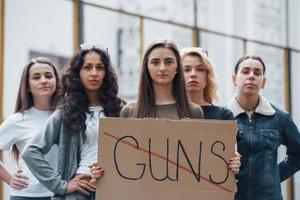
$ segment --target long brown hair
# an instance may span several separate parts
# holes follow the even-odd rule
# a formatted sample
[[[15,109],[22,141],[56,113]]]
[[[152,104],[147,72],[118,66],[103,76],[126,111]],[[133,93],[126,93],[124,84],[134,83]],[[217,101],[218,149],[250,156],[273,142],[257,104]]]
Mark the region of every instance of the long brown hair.
[[[183,118],[190,117],[191,114],[186,94],[185,85],[182,66],[182,62],[180,56],[179,51],[176,45],[173,41],[165,39],[162,39],[154,41],[149,45],[145,51],[142,61],[139,84],[139,88],[137,106],[137,114],[136,114],[138,118],[150,117],[154,118],[157,117],[157,112],[155,102],[155,98],[153,85],[151,76],[150,76],[148,68],[148,64],[149,56],[152,51],[157,48],[166,48],[172,51],[176,58],[177,64],[177,72],[173,80],[173,85],[172,92],[174,96],[176,103],[177,112],[179,118]]]
[[[35,63],[47,64],[53,68],[54,74],[56,81],[56,89],[50,100],[51,104],[51,110],[54,110],[59,100],[59,91],[60,89],[59,74],[55,64],[50,59],[43,57],[38,57],[33,59],[24,67],[21,78],[15,107],[15,113],[19,112],[23,113],[34,105],[33,97],[31,91],[30,93],[29,74],[30,69]],[[12,148],[12,153],[16,161],[18,161],[19,156],[19,152],[16,145],[14,144]]]

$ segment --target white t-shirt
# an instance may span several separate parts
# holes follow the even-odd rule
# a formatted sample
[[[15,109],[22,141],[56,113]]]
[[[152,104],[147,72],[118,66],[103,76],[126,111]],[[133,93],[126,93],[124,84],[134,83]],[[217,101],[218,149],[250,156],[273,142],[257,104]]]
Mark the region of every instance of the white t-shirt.
[[[51,113],[50,111],[41,111],[33,107],[22,113],[16,113],[11,116],[1,124],[0,129],[0,149],[5,151],[6,150],[10,150],[15,143],[20,155],[30,140],[42,127]],[[24,175],[28,177],[28,186],[25,188],[20,190],[12,188],[11,193],[12,196],[35,197],[46,197],[53,196],[53,193],[47,189],[34,177],[21,157],[19,157],[18,163],[19,161],[18,169],[22,170]],[[56,145],[49,152],[46,156],[48,162],[53,169],[56,169],[57,163],[57,153],[58,149]]]
[[[81,150],[79,167],[77,170],[77,174],[90,174],[90,169],[88,166],[93,163],[97,161],[98,149],[98,140],[99,122],[99,118],[105,117],[104,114],[102,105],[98,107],[89,107],[89,110],[93,113],[91,114],[87,114],[86,125],[86,129],[85,133],[86,137],[85,141],[81,140]]]

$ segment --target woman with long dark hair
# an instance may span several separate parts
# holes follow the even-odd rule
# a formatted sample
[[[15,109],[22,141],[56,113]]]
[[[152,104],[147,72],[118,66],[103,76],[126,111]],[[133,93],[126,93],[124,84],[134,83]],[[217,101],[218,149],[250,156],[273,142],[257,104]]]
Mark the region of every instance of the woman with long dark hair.
[[[118,117],[124,101],[117,96],[118,90],[117,77],[114,70],[111,65],[110,57],[106,48],[96,45],[82,44],[79,51],[71,60],[70,67],[65,74],[66,78],[63,78],[66,92],[64,96],[65,100],[64,105],[59,109],[50,117],[41,133],[41,137],[36,137],[23,154],[24,159],[38,180],[54,193],[54,199],[58,199],[63,196],[67,199],[90,199],[94,197],[95,186],[92,182],[89,166],[97,160],[98,144],[98,119],[101,117]],[[58,168],[57,172],[50,168],[48,164],[42,157],[56,143],[59,149],[58,162]]]
[[[31,60],[25,67],[22,74],[16,104],[15,113],[2,123],[0,127],[0,150],[11,150],[18,165],[18,170],[13,176],[3,167],[5,166],[0,167],[0,172],[3,181],[4,181],[12,187],[11,194],[11,199],[30,199],[34,198],[45,199],[45,200],[50,199],[53,194],[40,183],[32,174],[22,158],[20,158],[20,154],[26,146],[30,143],[30,140],[44,124],[57,105],[59,95],[59,76],[55,64],[47,58],[40,57]],[[47,155],[47,161],[53,165],[51,166],[55,168],[57,149],[52,149]]]
[[[186,95],[184,78],[181,59],[177,46],[173,41],[163,39],[154,41],[146,48],[142,61],[142,66],[140,76],[138,98],[137,102],[126,105],[122,110],[121,117],[153,118],[167,118],[172,119],[195,118],[203,118],[203,113],[201,107],[193,103],[189,103]]]

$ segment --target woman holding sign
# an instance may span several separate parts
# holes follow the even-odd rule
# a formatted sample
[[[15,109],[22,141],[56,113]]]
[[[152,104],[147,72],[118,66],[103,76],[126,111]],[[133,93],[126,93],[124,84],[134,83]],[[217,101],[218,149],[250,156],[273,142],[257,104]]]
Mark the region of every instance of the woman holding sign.
[[[238,123],[238,135],[237,140],[239,153],[242,155],[241,160],[242,165],[237,176],[238,181],[237,186],[238,190],[235,196],[235,200],[248,199],[263,200],[267,199],[282,200],[280,183],[292,175],[300,169],[300,134],[295,124],[288,113],[282,111],[273,105],[260,94],[260,90],[265,86],[266,80],[266,68],[262,59],[257,56],[251,56],[245,55],[240,58],[235,66],[234,73],[232,77],[234,85],[237,87],[237,92],[229,102],[228,107],[233,113]],[[285,145],[287,148],[287,154],[286,159],[277,164],[277,150],[280,145]]]
[[[153,118],[166,118],[173,119],[194,118],[203,119],[203,113],[201,107],[193,103],[188,102],[185,89],[181,58],[177,46],[173,41],[167,40],[155,40],[146,49],[142,62],[142,67],[140,75],[138,98],[137,102],[126,105],[121,112],[121,117]]]
[[[114,70],[111,65],[110,57],[106,48],[97,45],[83,44],[76,55],[71,60],[70,67],[64,75],[68,77],[63,78],[66,89],[64,105],[56,111],[50,117],[41,133],[41,137],[36,137],[24,153],[23,157],[33,173],[41,183],[54,193],[54,199],[61,199],[61,197],[68,199],[89,199],[94,198],[94,193],[95,187],[93,178],[100,178],[91,176],[90,171],[91,164],[97,160],[98,144],[98,118],[107,116],[118,118],[123,102],[117,95],[118,91],[117,77]],[[59,146],[58,164],[58,168],[57,172],[52,169],[43,157],[55,143]],[[100,176],[103,174],[103,170],[99,168]],[[98,167],[94,165],[91,167]]]

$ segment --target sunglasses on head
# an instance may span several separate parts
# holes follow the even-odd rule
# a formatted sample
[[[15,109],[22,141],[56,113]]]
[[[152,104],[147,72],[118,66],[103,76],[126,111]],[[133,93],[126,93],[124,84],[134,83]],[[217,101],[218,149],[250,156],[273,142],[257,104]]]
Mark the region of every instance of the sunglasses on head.
[[[194,49],[199,52],[203,53],[204,54],[208,57],[208,53],[207,49],[206,49],[199,47],[195,47]]]
[[[93,44],[86,43],[79,45],[79,51],[82,50],[87,50],[96,49],[108,52],[108,48],[103,45]]]

